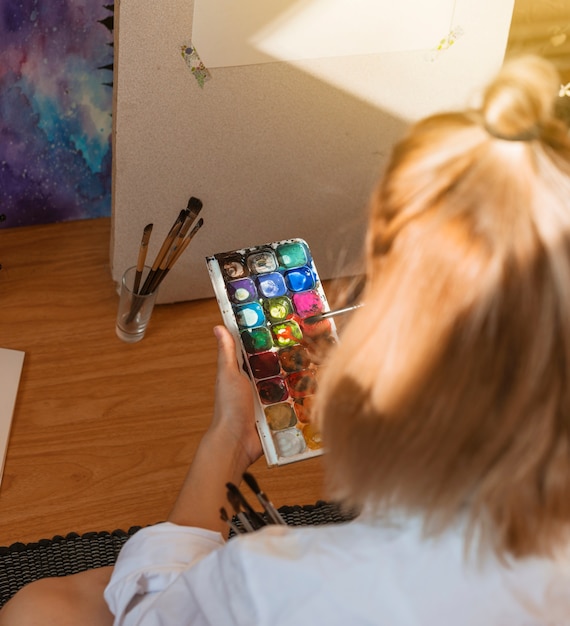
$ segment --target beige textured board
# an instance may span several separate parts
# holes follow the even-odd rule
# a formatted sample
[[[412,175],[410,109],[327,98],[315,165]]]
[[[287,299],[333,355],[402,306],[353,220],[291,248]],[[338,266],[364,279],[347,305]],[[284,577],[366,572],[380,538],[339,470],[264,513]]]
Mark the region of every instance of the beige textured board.
[[[465,106],[502,63],[513,6],[512,0],[457,0],[436,15],[438,37],[426,48],[426,37],[409,37],[407,48],[378,53],[286,60],[210,68],[210,79],[201,87],[180,53],[193,39],[194,2],[187,0],[158,3],[147,0],[121,0],[115,5],[116,25],[113,222],[111,248],[112,275],[116,281],[127,266],[134,264],[144,225],[155,223],[148,256],[151,260],[177,214],[192,194],[203,201],[204,226],[162,285],[159,303],[213,296],[204,257],[217,253],[298,236],[308,241],[322,279],[353,273],[361,254],[368,197],[392,147],[411,121],[438,110]],[[385,20],[396,32],[403,22],[399,13],[386,11]],[[411,20],[414,16],[413,4],[423,16],[425,0],[409,0]],[[271,25],[251,18],[256,30],[266,32]]]

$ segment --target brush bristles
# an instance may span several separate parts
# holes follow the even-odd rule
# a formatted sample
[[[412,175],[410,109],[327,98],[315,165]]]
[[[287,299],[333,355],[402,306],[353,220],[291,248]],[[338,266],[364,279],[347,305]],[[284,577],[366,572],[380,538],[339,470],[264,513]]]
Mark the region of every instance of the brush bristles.
[[[253,492],[257,495],[261,493],[261,490],[255,478],[249,473],[247,472],[243,474],[243,479]]]
[[[227,496],[228,501],[234,510],[236,514],[240,513],[242,508],[241,502],[239,496],[232,490],[228,489]]]
[[[187,205],[187,209],[191,211],[193,210],[197,210],[198,211],[202,208],[203,204],[201,200],[195,197],[190,197],[190,198]]]

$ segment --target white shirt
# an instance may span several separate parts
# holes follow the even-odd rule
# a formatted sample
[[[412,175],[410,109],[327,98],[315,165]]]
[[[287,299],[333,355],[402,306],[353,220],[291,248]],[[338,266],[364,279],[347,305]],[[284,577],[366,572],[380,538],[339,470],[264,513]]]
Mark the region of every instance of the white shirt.
[[[482,563],[465,557],[463,535],[459,529],[435,539],[424,539],[417,519],[395,526],[359,519],[349,523],[307,527],[268,526],[254,533],[241,535],[225,543],[219,533],[166,523],[140,530],[123,546],[105,596],[118,626],[371,626],[570,626],[570,551],[555,560],[533,558],[501,564],[494,556],[487,556]]]

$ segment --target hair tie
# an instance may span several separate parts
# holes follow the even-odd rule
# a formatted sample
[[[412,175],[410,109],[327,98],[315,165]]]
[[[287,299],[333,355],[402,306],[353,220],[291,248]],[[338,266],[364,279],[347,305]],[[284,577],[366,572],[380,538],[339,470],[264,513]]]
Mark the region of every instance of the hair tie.
[[[540,134],[540,129],[538,124],[536,124],[528,130],[514,135],[507,135],[500,133],[494,129],[485,122],[484,127],[488,134],[497,139],[508,141],[530,141],[538,138]]]

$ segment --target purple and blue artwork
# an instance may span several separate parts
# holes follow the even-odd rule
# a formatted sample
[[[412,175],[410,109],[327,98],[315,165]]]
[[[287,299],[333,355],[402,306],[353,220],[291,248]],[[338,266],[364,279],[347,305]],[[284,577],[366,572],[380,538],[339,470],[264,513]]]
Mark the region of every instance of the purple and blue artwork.
[[[30,225],[109,216],[111,211],[111,156],[113,56],[113,5],[104,5],[98,0],[0,0],[0,228]]]

